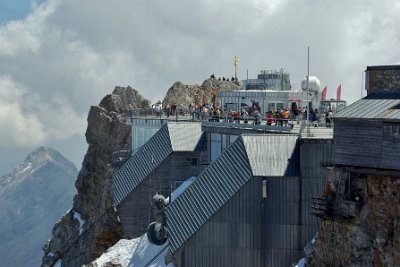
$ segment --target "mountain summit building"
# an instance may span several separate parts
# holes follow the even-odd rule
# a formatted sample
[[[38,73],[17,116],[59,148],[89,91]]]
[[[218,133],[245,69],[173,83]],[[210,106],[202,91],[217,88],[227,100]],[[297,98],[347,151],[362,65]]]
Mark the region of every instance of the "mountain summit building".
[[[120,219],[125,237],[133,238],[143,234],[152,220],[150,201],[157,191],[168,197],[182,182],[191,177],[196,177],[191,185],[167,207],[168,242],[171,255],[175,266],[289,266],[302,257],[304,244],[314,236],[318,228],[317,219],[312,216],[309,203],[312,195],[318,194],[324,186],[327,169],[333,162],[332,129],[313,129],[312,134],[306,136],[298,124],[294,128],[262,125],[258,126],[223,122],[170,121],[154,118],[160,122],[160,129],[145,142],[113,176],[114,205]],[[146,123],[157,125],[148,118],[139,118],[134,118],[133,127],[143,127]]]

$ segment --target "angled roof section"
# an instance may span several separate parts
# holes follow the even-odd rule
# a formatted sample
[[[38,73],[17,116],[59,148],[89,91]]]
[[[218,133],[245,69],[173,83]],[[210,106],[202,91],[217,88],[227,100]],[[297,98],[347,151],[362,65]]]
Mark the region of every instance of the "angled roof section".
[[[377,119],[396,120],[400,120],[400,111],[399,107],[400,101],[400,91],[397,92],[392,90],[387,92],[375,92],[369,95],[362,99],[357,101],[349,106],[343,110],[334,115],[334,118],[345,119]]]
[[[299,176],[299,152],[296,148],[298,137],[297,135],[270,135],[244,135],[242,136],[252,170],[253,176]]]
[[[223,154],[206,169],[202,172],[189,188],[184,191],[175,201],[170,204],[167,210],[168,224],[170,235],[169,237],[172,251],[177,249],[189,238],[246,183],[250,180],[252,176],[250,164],[249,164],[242,139],[238,138]]]
[[[113,205],[117,206],[152,172],[173,152],[178,151],[194,151],[202,135],[201,127],[201,123],[185,122],[176,123],[170,122],[165,125],[139,149],[136,152],[120,169],[113,174],[112,184],[113,192]]]
[[[194,151],[199,141],[202,134],[201,127],[201,123],[177,122],[170,122],[167,124],[171,143],[172,149],[174,151]]]
[[[283,176],[288,173],[288,168],[291,164],[290,158],[297,154],[297,135],[282,135],[282,139],[277,135],[271,135],[247,135],[239,137],[217,160],[207,167],[187,189],[173,202],[168,206],[167,213],[169,232],[169,240],[172,252],[175,252],[232,197],[254,176]],[[272,151],[277,149],[281,151],[282,156]],[[277,159],[272,158],[276,155]]]

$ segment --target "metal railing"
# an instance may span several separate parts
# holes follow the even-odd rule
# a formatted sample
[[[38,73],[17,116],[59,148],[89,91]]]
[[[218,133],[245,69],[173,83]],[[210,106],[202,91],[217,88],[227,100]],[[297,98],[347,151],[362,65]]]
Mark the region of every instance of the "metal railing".
[[[252,116],[233,116],[227,113],[222,113],[221,115],[217,116],[209,112],[191,112],[187,111],[179,110],[173,112],[164,110],[158,111],[149,107],[148,109],[139,109],[131,110],[126,112],[126,116],[127,120],[140,119],[159,119],[173,121],[206,121],[213,122],[232,123],[241,124],[262,125],[288,127],[293,128],[294,125],[302,122],[303,120],[302,115],[297,118],[293,117],[288,119],[280,118],[274,118],[274,122],[268,125],[268,119],[260,117]]]
[[[174,112],[169,112],[165,109],[158,112],[152,108],[147,109],[137,109],[129,111],[126,114],[128,124],[133,122],[136,119],[150,119],[166,121],[196,121],[203,122],[202,126],[222,127],[226,127],[242,129],[250,129],[267,132],[267,131],[297,133],[300,137],[305,136],[312,137],[313,135],[310,128],[318,127],[323,128],[329,128],[333,129],[334,123],[332,119],[330,123],[326,125],[325,118],[325,114],[319,115],[318,121],[307,120],[303,115],[294,116],[292,113],[289,119],[281,118],[274,116],[272,123],[267,123],[271,121],[266,117],[244,116],[234,116],[224,111],[219,117],[210,112],[191,112],[188,110],[178,110]]]

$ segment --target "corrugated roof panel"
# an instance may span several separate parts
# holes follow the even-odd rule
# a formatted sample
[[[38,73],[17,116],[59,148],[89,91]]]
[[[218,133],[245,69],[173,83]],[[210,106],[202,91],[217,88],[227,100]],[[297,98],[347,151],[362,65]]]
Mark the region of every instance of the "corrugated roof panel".
[[[166,126],[164,126],[129,159],[113,176],[113,198],[114,206],[118,206],[133,190],[136,186],[160,164],[172,151],[171,144],[166,140],[169,140],[168,132]]]
[[[252,176],[242,139],[239,138],[212,164],[194,181],[190,187],[186,190],[173,202],[169,206],[167,210],[168,223],[169,227],[169,236],[172,252],[177,249],[192,235],[230,198],[240,189],[240,185],[244,185]],[[231,166],[225,171],[219,171],[225,166]],[[235,181],[236,186],[231,186],[233,181]],[[236,187],[236,191],[231,190]]]
[[[201,127],[201,123],[185,122],[170,122],[166,125],[168,125],[168,129],[171,142],[173,151],[194,151],[198,144],[202,134]]]
[[[400,118],[400,109],[391,109],[387,110],[383,112],[377,116],[378,118],[395,119]]]
[[[242,135],[254,177],[255,176],[285,176],[289,160],[292,157],[296,147],[298,136],[296,135],[274,135],[270,134],[268,135]]]
[[[200,123],[193,123],[188,122],[184,123],[168,123],[165,125],[152,137],[113,175],[113,198],[114,206],[118,206],[134,189],[139,184],[161,163],[166,159],[171,152],[176,151],[192,151],[196,149],[196,146],[202,135]]]
[[[400,113],[395,107],[400,104],[400,99],[386,99],[364,98],[354,103],[343,110],[334,115],[334,119],[337,118],[341,119],[342,118],[346,119],[347,118],[358,119],[356,118],[367,119],[400,119]]]

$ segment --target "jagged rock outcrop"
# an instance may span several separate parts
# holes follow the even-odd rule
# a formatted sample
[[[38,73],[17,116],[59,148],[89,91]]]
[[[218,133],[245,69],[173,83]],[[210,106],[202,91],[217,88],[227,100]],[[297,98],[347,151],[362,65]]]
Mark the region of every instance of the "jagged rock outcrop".
[[[114,170],[111,161],[112,152],[119,150],[123,147],[131,147],[131,128],[126,125],[125,113],[129,105],[135,108],[143,108],[148,107],[149,101],[143,98],[137,91],[130,87],[116,87],[112,94],[105,96],[98,106],[91,106],[88,117],[88,127],[86,133],[86,139],[89,145],[78,176],[75,185],[78,192],[74,197],[72,209],[66,214],[61,219],[54,227],[52,231],[52,238],[43,246],[44,254],[42,267],[53,266],[57,261],[61,261],[61,266],[81,266],[100,256],[106,249],[116,243],[121,237],[121,228],[112,206],[111,189],[111,176]]]
[[[76,191],[74,187],[74,182],[78,172],[74,164],[66,159],[58,152],[53,149],[45,147],[40,147],[29,154],[24,162],[20,164],[10,173],[0,177],[0,234],[1,238],[0,247],[0,265],[17,267],[34,266],[40,265],[42,255],[40,250],[43,241],[49,238],[50,234],[49,230],[52,226],[71,206],[73,197]]]
[[[361,206],[355,217],[349,220],[323,220],[320,229],[316,242],[313,256],[308,259],[311,266],[325,266],[331,263],[335,266],[361,266],[365,267],[382,266],[400,266],[400,252],[398,249],[400,245],[400,177],[392,176],[381,176],[365,174],[359,180],[355,186],[360,189],[360,196]],[[332,229],[334,233],[334,245],[330,239]],[[333,249],[329,249],[330,245]]]
[[[168,91],[163,101],[163,106],[165,106],[169,103],[175,103],[179,108],[182,104],[184,108],[190,105],[195,103],[195,97],[198,97],[198,105],[216,103],[217,105],[220,104],[218,97],[221,91],[228,91],[239,90],[240,88],[239,86],[231,82],[227,81],[221,81],[211,78],[204,81],[202,85],[186,85],[180,82],[175,82],[172,86]]]

